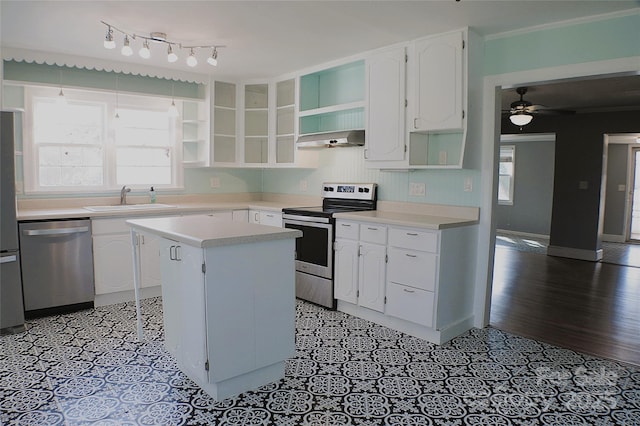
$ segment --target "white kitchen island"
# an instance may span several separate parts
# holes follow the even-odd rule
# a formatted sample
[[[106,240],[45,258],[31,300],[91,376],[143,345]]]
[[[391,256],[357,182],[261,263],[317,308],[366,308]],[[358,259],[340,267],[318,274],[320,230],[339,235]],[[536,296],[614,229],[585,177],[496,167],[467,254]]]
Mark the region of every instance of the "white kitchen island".
[[[176,359],[180,369],[212,397],[218,401],[284,378],[285,360],[295,354],[295,269],[294,262],[295,238],[302,236],[300,231],[254,224],[234,222],[205,215],[183,217],[172,217],[129,220],[133,245],[139,235],[149,234],[159,236],[165,346]],[[133,251],[139,339],[143,338],[139,298],[139,263],[135,246]]]

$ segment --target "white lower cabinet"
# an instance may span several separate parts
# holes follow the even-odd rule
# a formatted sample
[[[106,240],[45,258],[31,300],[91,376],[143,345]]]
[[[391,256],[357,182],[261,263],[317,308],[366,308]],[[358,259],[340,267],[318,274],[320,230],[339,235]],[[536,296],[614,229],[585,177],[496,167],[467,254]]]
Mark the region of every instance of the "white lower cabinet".
[[[282,222],[282,213],[276,211],[264,210],[250,209],[249,212],[249,222],[259,224],[270,226],[283,227]]]
[[[104,218],[92,219],[92,230],[94,269],[95,293],[100,296],[126,291],[130,292],[130,297],[103,300],[98,304],[105,304],[116,303],[128,300],[133,300],[134,283],[133,278],[133,263],[130,228],[126,221],[130,219],[137,219],[152,216],[136,216],[132,217]],[[159,261],[160,238],[150,233],[139,233],[136,240],[136,247],[140,261],[140,288],[147,288],[161,286],[160,259]],[[247,210],[227,211],[216,211],[209,214],[222,219],[247,222]],[[208,212],[194,212],[193,214],[203,214]]]
[[[336,299],[380,312],[384,312],[384,299],[386,256],[386,227],[343,221],[338,220],[336,224],[335,261],[334,291]]]
[[[338,301],[338,309],[406,333],[440,344],[471,328],[473,316],[474,274],[472,249],[477,237],[477,227],[469,226],[439,230],[394,226],[382,226],[377,223],[348,221],[339,219],[336,223],[335,264],[335,296]]]
[[[277,380],[284,377],[285,360],[295,354],[294,239],[288,239],[207,247],[203,249],[161,237],[160,250],[165,347],[175,358],[180,369],[199,386],[218,401]],[[251,267],[247,267],[244,260],[252,258]]]
[[[168,351],[175,357],[177,362],[190,377],[194,377],[201,381],[208,381],[205,305],[205,275],[203,271],[204,258],[202,249],[182,244],[163,238],[160,244],[160,261],[162,274],[165,278],[162,286],[163,308],[163,315],[165,331],[165,344]]]

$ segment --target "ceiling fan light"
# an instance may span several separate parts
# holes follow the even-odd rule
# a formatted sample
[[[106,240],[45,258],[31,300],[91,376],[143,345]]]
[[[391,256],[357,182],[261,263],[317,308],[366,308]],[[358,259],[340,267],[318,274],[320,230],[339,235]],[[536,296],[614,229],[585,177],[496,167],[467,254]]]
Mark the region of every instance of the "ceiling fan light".
[[[517,113],[516,114],[512,114],[509,118],[512,123],[517,126],[523,126],[528,124],[532,121],[533,117],[533,115],[525,113]]]

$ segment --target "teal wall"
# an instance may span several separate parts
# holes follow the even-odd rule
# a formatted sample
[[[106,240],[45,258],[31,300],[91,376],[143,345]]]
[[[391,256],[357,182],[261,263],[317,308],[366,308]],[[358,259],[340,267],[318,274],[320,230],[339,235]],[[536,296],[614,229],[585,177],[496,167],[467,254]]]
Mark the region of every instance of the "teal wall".
[[[323,149],[319,154],[319,169],[186,169],[184,179],[185,188],[184,193],[268,192],[306,195],[318,195],[321,182],[338,180],[380,183],[380,200],[477,206],[481,204],[480,188],[481,172],[477,169],[447,170],[426,170],[407,172],[383,172],[365,168],[362,148]],[[625,16],[617,16],[590,22],[580,22],[575,24],[492,38],[485,41],[482,67],[484,76],[565,65],[632,57],[640,57],[640,12]],[[427,192],[424,197],[408,196],[410,182],[425,183]],[[467,149],[478,151],[468,144],[480,142],[480,128],[469,132]],[[209,183],[211,177],[219,177],[221,188],[211,189]],[[468,193],[464,191],[465,179],[470,179],[474,189]],[[307,191],[300,190],[300,183],[304,179],[307,184]],[[4,79],[11,80],[13,75],[5,70]],[[5,90],[4,99],[16,96]],[[22,171],[22,164],[18,164],[18,170]],[[50,73],[49,79],[53,79],[54,73]],[[471,110],[470,114],[480,112]]]
[[[330,149],[319,149],[318,169],[265,169],[263,173],[263,191],[268,192],[320,196],[321,183],[338,181],[357,182],[374,182],[379,184],[379,200],[475,206],[479,205],[479,172],[474,170],[428,170],[399,172],[370,169],[365,168],[363,147],[342,147]],[[412,183],[425,183],[426,193],[424,197],[409,196],[408,187]],[[464,180],[470,178],[475,190],[469,192],[464,191]],[[300,181],[307,181],[307,191],[300,190]]]
[[[556,28],[551,28],[498,38],[485,40],[484,76],[557,66],[640,56],[640,11],[634,14],[589,22],[584,22]]]

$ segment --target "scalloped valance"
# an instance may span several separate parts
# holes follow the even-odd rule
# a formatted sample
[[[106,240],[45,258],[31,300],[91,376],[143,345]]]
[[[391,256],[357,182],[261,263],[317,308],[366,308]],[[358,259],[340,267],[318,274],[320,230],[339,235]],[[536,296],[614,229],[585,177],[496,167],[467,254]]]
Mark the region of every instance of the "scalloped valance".
[[[113,61],[108,61],[96,58],[87,57],[40,51],[2,47],[2,59],[22,62],[60,66],[90,70],[110,72],[178,81],[200,84],[209,84],[209,75],[162,68],[136,64]]]

